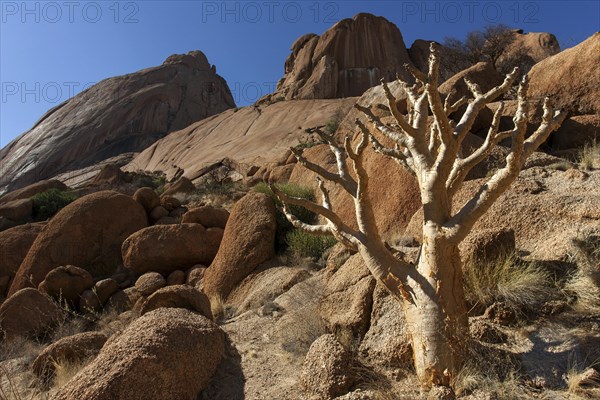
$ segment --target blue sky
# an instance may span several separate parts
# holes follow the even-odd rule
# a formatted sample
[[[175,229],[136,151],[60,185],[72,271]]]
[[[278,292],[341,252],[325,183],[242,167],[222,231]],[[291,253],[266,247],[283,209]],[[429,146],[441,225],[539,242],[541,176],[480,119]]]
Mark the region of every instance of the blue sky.
[[[238,1],[9,1],[2,0],[0,35],[0,148],[30,127],[44,112],[94,83],[106,78],[161,64],[169,55],[197,49],[202,50],[229,84],[237,104],[243,106],[272,91],[276,82],[283,76],[283,66],[291,44],[300,35],[311,32],[320,34],[340,19],[350,17],[359,12],[368,12],[385,17],[398,25],[408,48],[417,38],[442,41],[446,36],[464,37],[467,32],[494,23],[502,23],[531,32],[550,32],[556,34],[563,49],[575,45],[600,29],[600,5],[599,1],[366,1]]]

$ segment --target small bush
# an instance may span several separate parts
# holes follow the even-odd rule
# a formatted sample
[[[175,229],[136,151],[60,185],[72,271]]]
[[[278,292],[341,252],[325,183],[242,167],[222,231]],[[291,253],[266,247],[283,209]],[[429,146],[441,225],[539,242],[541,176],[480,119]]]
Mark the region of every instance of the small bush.
[[[522,261],[513,253],[494,260],[466,265],[464,273],[464,285],[467,301],[471,304],[486,307],[496,302],[503,302],[516,308],[532,309],[555,297],[558,292],[553,286],[550,272],[543,270],[540,266]]]
[[[304,257],[310,257],[317,260],[321,258],[324,252],[336,243],[336,239],[330,236],[325,236],[315,235],[299,230],[292,230],[287,233],[285,238],[289,249],[298,255]]]
[[[591,170],[595,168],[597,163],[600,158],[600,148],[595,139],[593,142],[585,145],[583,149],[579,152],[578,157],[578,161],[581,168],[585,170]]]
[[[148,187],[161,191],[159,189],[163,188],[166,183],[166,176],[163,174],[156,174],[152,175],[140,175],[134,180],[133,184],[137,187]]]
[[[325,132],[330,135],[334,134],[339,126],[339,119],[332,119],[327,122],[324,129]]]
[[[44,221],[52,217],[60,210],[78,198],[74,193],[62,191],[57,189],[50,189],[42,193],[37,194],[32,197],[33,205],[33,217],[35,221]]]
[[[262,193],[272,198],[277,207],[276,219],[277,223],[276,242],[277,251],[281,252],[288,248],[287,234],[295,229],[291,223],[287,219],[281,210],[282,204],[266,183],[262,182],[254,186],[254,192]],[[297,197],[312,201],[315,200],[314,192],[311,188],[289,183],[284,184],[277,184],[277,188],[287,195],[293,197]],[[290,211],[301,221],[307,223],[312,223],[316,220],[316,215],[302,207],[292,205],[288,205]]]

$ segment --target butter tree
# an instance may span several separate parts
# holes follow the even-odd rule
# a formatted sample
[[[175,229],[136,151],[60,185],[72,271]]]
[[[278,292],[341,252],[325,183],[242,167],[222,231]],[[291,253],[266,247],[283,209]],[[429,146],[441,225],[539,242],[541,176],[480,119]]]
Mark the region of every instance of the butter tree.
[[[476,83],[465,81],[473,98],[463,98],[453,104],[443,101],[438,89],[439,58],[435,43],[430,48],[429,69],[427,74],[407,66],[417,83],[413,85],[403,82],[409,105],[406,116],[399,111],[396,99],[386,83],[382,81],[382,88],[395,123],[385,124],[367,108],[356,105],[372,129],[368,129],[364,121],[356,118],[357,138],[346,137],[341,145],[334,136],[321,131],[320,136],[327,142],[337,161],[337,172],[331,172],[307,160],[300,151],[294,150],[299,163],[320,176],[318,183],[322,199],[320,204],[286,195],[273,186],[273,190],[283,203],[284,213],[294,226],[314,234],[333,235],[341,242],[359,252],[372,275],[392,293],[403,308],[410,332],[416,372],[424,387],[446,386],[450,388],[465,357],[465,339],[468,332],[468,320],[462,281],[462,267],[458,246],[481,217],[517,177],[525,161],[560,125],[566,116],[564,112],[554,112],[548,99],[544,100],[542,122],[534,133],[526,139],[528,105],[526,76],[518,87],[518,101],[513,130],[499,131],[503,105],[496,111],[483,144],[470,154],[461,154],[461,144],[469,132],[479,112],[489,103],[497,99],[511,88],[519,72],[517,68],[506,76],[502,84],[484,93]],[[423,209],[422,231],[423,240],[418,261],[414,264],[398,258],[385,245],[377,228],[371,200],[368,195],[369,177],[363,165],[364,151],[370,143],[376,151],[393,159],[413,174],[418,182]],[[512,147],[503,167],[499,169],[482,185],[477,193],[456,212],[452,213],[452,201],[470,171],[488,156],[494,146],[501,140],[512,137]],[[353,197],[358,230],[344,223],[332,207],[325,180],[339,185]],[[305,224],[294,217],[287,205],[301,206],[324,217],[325,223],[320,225]],[[456,124],[448,116],[466,104],[466,111]],[[392,148],[385,147],[378,138],[381,134],[397,144]],[[433,115],[434,123],[428,123],[429,111]]]

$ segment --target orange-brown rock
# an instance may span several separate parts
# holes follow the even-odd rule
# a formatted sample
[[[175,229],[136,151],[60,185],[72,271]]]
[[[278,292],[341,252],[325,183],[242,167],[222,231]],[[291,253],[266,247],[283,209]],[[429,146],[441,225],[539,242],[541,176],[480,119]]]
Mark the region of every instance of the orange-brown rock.
[[[160,140],[143,151],[129,164],[123,170],[134,171],[139,169],[147,171],[163,171],[170,180],[183,169],[185,177],[193,181],[207,173],[207,167],[220,162],[227,157],[236,161],[241,173],[245,174],[249,165],[258,165],[276,160],[290,147],[298,144],[300,139],[307,136],[306,129],[324,125],[329,121],[334,120],[347,112],[354,103],[355,99],[281,101],[268,105],[228,110],[220,114],[195,123]]]
[[[444,46],[434,41],[439,48],[440,60],[439,75],[440,73],[440,83],[442,83],[461,71],[468,68],[472,65],[465,55]],[[408,50],[409,55],[411,60],[416,67],[423,72],[428,72],[429,65],[428,63],[430,51],[430,46],[433,41],[428,40],[416,39]]]
[[[146,296],[150,295],[162,287],[166,286],[166,281],[164,277],[160,274],[156,272],[147,272],[139,277],[135,283],[135,287],[142,295]]]
[[[191,209],[184,214],[182,218],[182,223],[197,223],[202,225],[207,228],[212,227],[225,228],[230,215],[228,211],[222,208],[218,208],[210,206],[203,206]]]
[[[222,244],[213,262],[205,272],[203,279],[204,291],[210,298],[219,296],[225,299],[233,288],[260,264],[275,256],[275,235],[276,229],[275,206],[272,200],[265,195],[258,193],[249,193],[237,202],[233,208],[224,232]]]
[[[148,187],[139,188],[134,194],[132,198],[142,205],[147,212],[150,213],[154,210],[154,208],[160,206],[160,198],[156,192],[152,188]]]
[[[121,253],[121,246],[126,237],[148,225],[144,208],[128,196],[111,191],[102,191],[82,197],[65,207],[54,216],[34,242],[20,267],[8,294],[16,293],[20,289],[39,284],[50,270],[61,265],[75,265],[88,271],[94,276],[101,276],[111,273],[118,265],[122,264]]]
[[[600,63],[600,31],[579,44],[541,61],[534,66],[529,73],[530,83],[528,94],[530,98],[541,99],[548,95],[556,108],[567,110],[571,115],[600,114],[600,76],[597,72],[597,67]]]
[[[14,227],[0,232],[0,276],[8,276],[11,281],[36,238],[43,229],[44,224],[38,223],[33,224],[26,224]],[[0,295],[4,295],[3,291]]]
[[[122,248],[124,266],[139,274],[151,271],[166,274],[179,269],[186,269],[197,264],[210,264],[216,256],[223,234],[223,230],[219,228],[205,228],[201,225],[192,223],[184,223],[172,225],[156,225],[141,230],[128,237],[124,242]]]
[[[0,332],[3,332],[5,340],[9,340],[19,337],[27,337],[32,338],[42,334],[47,334],[50,329],[62,322],[64,315],[63,311],[48,295],[40,293],[37,289],[31,288],[26,288],[17,292],[6,300],[0,307]]]
[[[320,337],[313,342],[304,360],[300,376],[300,386],[305,393],[311,400],[336,398],[348,392],[354,382],[355,378],[351,372],[352,358],[351,354],[331,333]]]
[[[159,308],[184,308],[200,314],[209,319],[213,319],[210,302],[205,294],[196,288],[186,285],[173,285],[159,289],[149,296],[142,305],[140,311],[141,315]]]
[[[56,392],[50,396],[50,400],[79,400],[84,399],[105,400],[118,399],[141,400],[162,400],[167,399],[194,400],[206,386],[214,373],[224,353],[224,334],[212,321],[191,311],[180,308],[159,308],[144,315],[132,322],[120,335],[106,343],[96,358]]]
[[[19,199],[6,202],[0,204],[0,216],[16,222],[21,223],[30,218],[32,214],[33,208],[33,203],[31,199]]]
[[[271,98],[302,99],[337,98],[359,96],[367,89],[378,84],[381,77],[392,81],[397,74],[409,78],[408,74],[403,65],[407,63],[411,64],[402,36],[398,27],[384,18],[364,13],[360,13],[351,18],[341,20],[320,36],[312,34],[304,35],[295,41],[291,49],[292,53],[285,62],[285,74]]]
[[[592,115],[579,115],[566,119],[558,130],[554,132],[548,142],[551,146],[553,150],[580,149],[586,145],[595,142],[600,142],[600,114],[594,114]]]
[[[546,58],[554,55],[560,52],[560,46],[557,39],[553,34],[544,32],[533,32],[525,33],[521,30],[513,30],[513,40],[507,47],[497,61],[498,68],[509,71],[515,66],[524,67],[530,67]]]
[[[38,285],[38,290],[51,296],[55,299],[70,304],[75,305],[79,304],[79,297],[82,292],[93,287],[94,283],[92,275],[87,270],[71,265],[60,266],[51,270],[46,276],[44,280]]]
[[[194,192],[196,189],[193,183],[189,179],[185,177],[181,177],[175,182],[169,185],[166,189],[162,195],[165,196],[173,196],[174,194],[181,193],[185,194]]]
[[[43,115],[33,127],[0,150],[0,159],[5,167],[0,192],[16,189],[39,180],[50,178],[61,172],[76,170],[123,153],[141,150],[168,133],[185,127],[192,123],[235,106],[233,99],[225,81],[215,72],[202,52],[194,51],[187,54],[170,56],[161,66],[146,69],[130,74],[106,79],[53,108]]]
[[[54,377],[57,364],[69,363],[73,364],[84,361],[88,358],[97,355],[108,338],[104,333],[98,332],[85,332],[65,337],[48,346],[37,356],[32,365],[33,372],[43,381],[48,383]]]

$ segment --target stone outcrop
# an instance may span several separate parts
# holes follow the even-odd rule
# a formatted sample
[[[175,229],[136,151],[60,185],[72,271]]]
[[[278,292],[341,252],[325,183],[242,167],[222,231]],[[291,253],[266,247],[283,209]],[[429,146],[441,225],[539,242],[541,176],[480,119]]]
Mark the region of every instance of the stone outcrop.
[[[150,146],[139,154],[123,170],[163,171],[168,179],[172,179],[183,171],[183,175],[193,181],[222,166],[244,175],[255,166],[271,162],[292,146],[296,146],[302,139],[308,136],[306,130],[318,126],[322,126],[333,120],[338,120],[345,115],[354,103],[355,99],[335,99],[327,100],[280,101],[269,105],[260,105],[228,110],[220,114],[195,123],[179,131],[172,133]],[[226,160],[235,160],[234,164]]]
[[[529,97],[540,99],[546,96],[550,96],[555,107],[566,110],[572,115],[600,114],[600,76],[597,72],[597,67],[600,63],[600,32],[595,34],[576,46],[565,50],[536,64],[529,73],[530,80]]]
[[[360,13],[351,18],[341,20],[320,36],[313,34],[303,35],[292,44],[291,53],[285,63],[285,75],[278,84],[276,92],[270,96],[271,100],[282,97],[286,99],[304,99],[337,98],[359,96],[367,89],[378,84],[380,79],[394,80],[397,73],[408,78],[408,74],[403,65],[411,62],[400,31],[398,27],[384,18],[364,13]]]
[[[142,274],[150,271],[161,273],[166,275],[178,269],[186,269],[198,264],[210,264],[217,254],[223,235],[223,230],[219,228],[204,228],[201,224],[185,223],[172,225],[156,225],[136,232],[125,240],[122,247],[123,261],[125,266],[137,274]]]
[[[75,265],[88,271],[95,277],[100,277],[111,273],[118,265],[122,264],[121,253],[121,245],[129,235],[147,226],[147,217],[143,207],[130,197],[113,191],[102,191],[82,197],[65,207],[54,216],[34,242],[16,274],[9,295],[25,287],[39,285],[49,271],[61,265]]]
[[[82,292],[93,287],[94,283],[92,275],[87,271],[72,265],[56,267],[48,273],[43,281],[39,284],[38,289],[40,292],[45,293],[62,302],[75,305],[79,304],[79,297]]]
[[[106,79],[53,108],[40,118],[33,127],[0,150],[0,162],[3,166],[3,176],[0,185],[0,193],[19,188],[42,179],[46,179],[65,172],[82,168],[122,153],[142,150],[168,133],[185,127],[194,122],[236,106],[225,81],[215,71],[201,51],[193,51],[187,54],[172,55],[160,66],[146,69],[130,74]]]
[[[27,224],[14,227],[6,230],[0,233],[0,277],[8,277],[9,283],[13,279],[23,260],[26,256],[33,243],[45,225],[38,223],[34,224]],[[4,292],[0,292],[0,295],[4,295]]]
[[[213,262],[205,272],[203,280],[205,293],[211,298],[216,297],[226,298],[234,287],[240,282],[260,264],[272,258],[275,254],[275,235],[276,231],[275,206],[272,200],[264,194],[256,193],[249,193],[241,199],[234,205],[225,230],[222,244]]]
[[[159,308],[183,308],[200,314],[209,319],[213,319],[210,303],[207,296],[201,291],[188,285],[172,285],[158,290],[148,297],[141,305],[140,314],[144,314]]]
[[[106,343],[97,357],[61,388],[50,396],[50,400],[79,400],[84,399],[107,400],[114,399],[147,400],[163,400],[167,399],[192,400],[205,388],[216,369],[224,353],[224,333],[210,320],[198,314],[182,308],[160,308],[144,315],[133,322],[117,337],[110,340]]]

